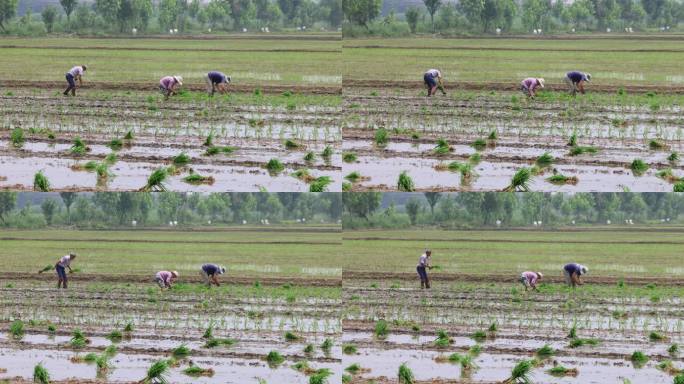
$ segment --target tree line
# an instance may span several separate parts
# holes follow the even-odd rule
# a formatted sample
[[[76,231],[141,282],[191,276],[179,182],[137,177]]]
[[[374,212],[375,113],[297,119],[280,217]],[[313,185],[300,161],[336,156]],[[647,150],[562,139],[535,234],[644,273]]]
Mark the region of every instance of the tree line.
[[[38,15],[33,15],[29,9],[22,17],[17,17],[18,0],[0,0],[0,31],[6,34],[29,35],[38,35],[55,32],[93,34],[130,33],[143,34],[197,32],[228,31],[260,31],[267,27],[269,32],[287,28],[296,28],[302,30],[335,30],[341,25],[343,17],[340,0],[211,0],[207,2],[196,0],[96,0],[89,2],[74,0],[59,0],[59,7],[55,5],[46,5]]]
[[[684,18],[684,3],[680,0],[577,0],[570,2],[559,0],[459,0],[455,3],[442,0],[422,0],[422,6],[409,6],[399,12],[393,9],[386,16],[382,17],[383,0],[343,0],[342,5],[346,23],[343,28],[344,37],[368,34],[379,34],[391,36],[427,33],[459,34],[528,33],[576,32],[587,31],[616,32],[635,31],[651,28],[666,30],[675,29]]]
[[[120,193],[116,192],[88,193],[63,192],[59,193],[31,193],[1,192],[0,197],[0,226],[14,228],[40,228],[48,226],[72,226],[90,228],[104,228],[114,226],[138,226],[167,226],[170,222],[176,225],[255,224],[290,222],[336,223],[341,217],[341,197],[334,193],[214,193],[210,194],[190,193]]]
[[[441,193],[435,192],[398,194],[394,193],[364,192],[364,193],[343,193],[343,228],[350,229],[372,227],[395,228],[406,228],[417,225],[438,226],[449,228],[503,227],[544,226],[595,224],[633,224],[653,222],[677,222],[684,213],[684,194],[670,193],[579,193],[573,194],[484,192],[480,193]]]

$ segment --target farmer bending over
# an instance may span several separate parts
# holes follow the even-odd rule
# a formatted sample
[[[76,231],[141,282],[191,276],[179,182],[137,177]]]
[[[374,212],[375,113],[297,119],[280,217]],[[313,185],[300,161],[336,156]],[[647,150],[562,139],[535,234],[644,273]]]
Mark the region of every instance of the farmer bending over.
[[[217,89],[220,93],[224,93],[228,91],[228,86],[231,82],[231,78],[223,73],[218,71],[211,71],[205,76],[205,80],[207,84],[207,92],[212,97]]]
[[[440,71],[436,69],[429,69],[424,75],[424,82],[428,90],[428,97],[431,97],[436,91],[438,89],[445,95],[447,95],[443,87],[442,80],[442,76]]]
[[[567,73],[565,78],[565,82],[568,87],[570,93],[574,96],[578,90],[583,94],[585,94],[584,85],[585,82],[590,82],[591,78],[591,74],[587,73],[583,73],[578,71],[572,71]]]
[[[159,89],[161,93],[165,95],[165,101],[172,95],[176,93],[178,88],[182,87],[182,82],[183,78],[180,76],[166,76],[160,79]]]
[[[177,271],[171,271],[173,272],[165,271],[159,271],[155,276],[155,281],[163,291],[164,288],[170,289],[173,282],[179,276]]]
[[[525,286],[525,291],[528,291],[528,288],[532,288],[533,290],[538,291],[537,282],[542,279],[543,276],[541,272],[536,272],[526,271],[521,274],[519,281]]]
[[[571,263],[566,265],[565,265],[563,269],[566,283],[574,288],[578,285],[584,285],[581,281],[580,277],[588,273],[588,268],[583,265],[575,263]]]
[[[78,80],[80,86],[82,86],[82,76],[86,70],[86,65],[79,65],[81,66],[76,66],[66,73],[66,79],[68,83],[68,88],[62,93],[67,97],[70,91],[71,91],[72,96],[75,96],[76,85],[75,81]]]
[[[61,288],[67,289],[67,285],[68,281],[66,271],[65,269],[68,268],[70,273],[74,273],[70,266],[71,262],[75,259],[77,255],[73,252],[60,258],[55,265],[55,269],[58,277],[58,289]]]
[[[203,278],[205,283],[210,287],[214,283],[217,287],[221,285],[216,277],[225,273],[226,269],[215,264],[203,264],[200,273]]]
[[[544,89],[544,78],[525,78],[521,83],[521,91],[525,94],[530,98],[534,98],[536,95],[536,89],[539,88]]]
[[[431,250],[426,249],[424,254],[419,257],[419,262],[417,266],[417,271],[421,280],[421,289],[425,288],[430,289],[430,285],[429,280],[426,269],[432,269],[432,266],[430,265],[431,257]]]

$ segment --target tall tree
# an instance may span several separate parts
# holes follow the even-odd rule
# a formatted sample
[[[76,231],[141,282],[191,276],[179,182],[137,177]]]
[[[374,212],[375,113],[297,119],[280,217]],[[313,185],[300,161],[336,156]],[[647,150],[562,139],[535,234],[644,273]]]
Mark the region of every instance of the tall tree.
[[[408,215],[412,225],[416,224],[418,214],[421,207],[421,204],[419,200],[415,198],[411,198],[405,205],[406,211]]]
[[[17,196],[17,192],[2,192],[0,195],[0,221],[5,225],[7,224],[6,220],[6,216],[16,207]]]
[[[426,192],[424,193],[426,200],[427,200],[430,207],[432,217],[433,215],[434,217],[434,208],[440,199],[442,195],[438,192]]]
[[[420,14],[418,8],[414,7],[410,7],[406,10],[405,15],[405,17],[411,31],[411,33],[415,33],[417,28],[418,20]]]
[[[70,213],[70,209],[77,196],[77,194],[73,192],[60,192],[59,194],[66,208],[67,212],[67,222],[69,223],[71,222]]]
[[[434,16],[441,4],[441,0],[423,0],[424,3],[430,15],[433,34],[435,30]]]
[[[51,5],[47,5],[42,9],[41,16],[43,21],[46,27],[48,33],[51,33],[57,16],[57,8]]]
[[[382,5],[382,0],[342,0],[343,13],[350,22],[359,25],[363,26],[370,30],[369,23],[379,16]]]
[[[342,193],[344,209],[352,215],[355,216],[364,218],[368,220],[371,214],[379,208],[382,200],[382,193],[378,192],[362,192],[358,193]]]
[[[12,19],[16,14],[17,4],[18,6],[18,0],[0,0],[0,29],[6,32],[5,23]]]
[[[41,204],[41,209],[46,221],[47,225],[51,225],[55,214],[59,208],[57,203],[53,198],[49,198],[44,200]]]
[[[78,0],[60,0],[60,4],[64,11],[67,17],[67,21],[70,21],[70,16],[72,13],[76,8],[78,4]]]

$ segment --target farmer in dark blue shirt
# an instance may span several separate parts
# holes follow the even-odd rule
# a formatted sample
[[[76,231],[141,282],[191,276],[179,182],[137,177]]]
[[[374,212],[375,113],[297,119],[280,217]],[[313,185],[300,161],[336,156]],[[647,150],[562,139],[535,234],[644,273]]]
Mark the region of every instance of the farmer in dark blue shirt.
[[[565,280],[568,285],[574,288],[578,285],[582,285],[583,284],[580,279],[580,277],[588,273],[588,268],[583,265],[575,263],[571,263],[565,265],[563,269]]]
[[[221,72],[217,71],[211,71],[205,76],[205,80],[207,84],[207,93],[212,97],[217,89],[221,93],[225,93],[228,89],[228,85],[231,81],[230,76],[227,76]]]
[[[578,90],[583,94],[585,94],[584,85],[585,82],[590,82],[591,78],[591,74],[587,73],[583,73],[578,71],[572,71],[567,73],[565,78],[565,82],[568,87],[570,93],[574,96]]]
[[[217,276],[225,273],[226,269],[215,264],[203,264],[200,273],[203,278],[205,283],[210,287],[213,284],[220,287],[220,283],[218,281]]]

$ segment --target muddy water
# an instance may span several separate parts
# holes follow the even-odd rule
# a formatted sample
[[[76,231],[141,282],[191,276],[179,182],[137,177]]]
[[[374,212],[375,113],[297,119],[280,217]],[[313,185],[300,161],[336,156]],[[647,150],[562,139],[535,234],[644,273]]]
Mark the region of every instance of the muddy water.
[[[628,361],[597,358],[567,357],[560,357],[555,359],[560,364],[568,368],[576,368],[580,371],[578,378],[558,378],[548,375],[545,371],[552,366],[539,367],[533,371],[533,381],[540,384],[555,383],[570,383],[595,384],[618,383],[624,378],[631,380],[633,383],[670,384],[672,380],[670,376],[656,369],[655,364],[651,362],[641,369],[634,369]],[[382,376],[395,377],[399,365],[404,361],[410,367],[418,380],[428,380],[437,378],[448,379],[461,378],[460,366],[444,363],[435,363],[434,358],[442,354],[438,352],[426,351],[412,351],[396,349],[389,350],[373,349],[365,349],[360,351],[358,355],[344,357],[342,364],[345,367],[355,363],[372,371],[362,375],[366,377],[377,377]],[[494,355],[483,353],[474,360],[479,367],[468,376],[474,381],[495,381],[502,380],[508,377],[513,366],[522,359],[530,356],[499,354]],[[449,355],[449,351],[442,355]]]
[[[477,176],[467,185],[461,186],[459,173],[438,172],[433,168],[442,161],[432,159],[384,158],[361,156],[356,163],[343,165],[343,175],[355,171],[371,179],[358,184],[365,188],[395,190],[398,176],[405,169],[414,182],[417,190],[434,189],[465,190],[475,191],[490,190],[501,190],[507,186],[515,172],[522,166],[530,167],[530,164],[498,163],[482,162],[473,168]],[[672,185],[656,177],[655,170],[651,169],[640,177],[634,177],[628,169],[599,166],[556,165],[558,172],[567,176],[578,176],[579,184],[558,186],[544,181],[550,174],[535,177],[530,184],[530,190],[549,192],[553,191],[568,192],[578,191],[589,192],[623,191],[627,189],[634,192],[667,192],[672,190]]]
[[[42,170],[49,180],[53,190],[88,188],[93,189],[100,188],[113,191],[122,190],[136,190],[145,185],[148,176],[162,165],[149,163],[120,161],[109,168],[114,175],[104,186],[98,186],[97,177],[94,173],[71,171],[70,166],[78,162],[73,160],[32,157],[17,158],[0,155],[1,175],[8,178],[0,183],[0,187],[9,187],[19,184],[24,189],[32,189],[34,174]],[[212,176],[216,179],[214,185],[192,185],[181,181],[188,173],[177,176],[171,176],[166,183],[167,189],[180,192],[187,191],[214,192],[237,191],[258,191],[263,188],[270,192],[284,191],[293,192],[304,192],[309,190],[309,185],[291,176],[295,169],[287,169],[278,176],[271,176],[265,169],[240,166],[216,166],[208,164],[193,166],[194,171],[205,176]],[[341,191],[341,176],[339,172],[311,170],[311,174],[316,177],[329,176],[334,182],[328,186],[328,191]]]
[[[199,367],[214,369],[215,375],[210,378],[192,378],[183,374],[181,370],[187,368],[186,364],[180,367],[171,369],[168,379],[173,383],[257,383],[259,377],[270,383],[284,382],[289,383],[304,383],[308,381],[306,376],[289,367],[293,362],[286,362],[276,369],[269,368],[265,362],[260,360],[248,360],[237,358],[217,358],[199,357],[192,360]],[[0,367],[7,367],[7,372],[0,376],[9,378],[18,376],[28,379],[32,379],[34,366],[40,362],[50,373],[51,379],[60,380],[72,378],[85,379],[96,379],[96,369],[93,365],[71,363],[69,359],[75,354],[71,352],[28,350],[17,350],[0,347]],[[161,357],[146,355],[129,355],[119,353],[110,360],[114,368],[107,376],[108,381],[128,381],[139,380],[144,377],[147,369],[152,363]],[[313,363],[314,368],[328,368],[334,372],[334,376],[330,378],[331,382],[339,382],[341,378],[341,369],[338,364],[328,363]]]

